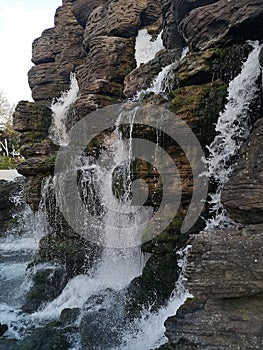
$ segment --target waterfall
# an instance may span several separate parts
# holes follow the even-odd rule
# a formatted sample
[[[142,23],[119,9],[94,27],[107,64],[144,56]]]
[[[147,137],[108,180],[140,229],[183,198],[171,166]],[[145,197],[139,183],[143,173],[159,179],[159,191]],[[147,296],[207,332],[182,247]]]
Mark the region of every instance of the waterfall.
[[[71,72],[70,81],[70,87],[68,91],[62,93],[60,97],[52,102],[51,108],[53,113],[52,123],[49,132],[49,136],[55,144],[65,146],[68,144],[68,134],[66,126],[67,120],[68,115],[73,104],[78,97],[79,89],[77,79],[75,74]]]
[[[62,310],[66,308],[82,308],[89,297],[109,288],[116,291],[126,288],[133,279],[141,274],[147,259],[147,257],[142,256],[139,245],[134,246],[134,233],[137,228],[136,221],[136,206],[132,211],[131,200],[129,197],[131,182],[131,178],[127,176],[123,185],[124,191],[121,202],[112,194],[112,177],[115,169],[121,170],[121,175],[129,174],[132,157],[132,134],[133,122],[136,112],[136,108],[130,118],[130,138],[125,142],[122,138],[122,133],[119,128],[121,123],[122,113],[117,120],[114,133],[108,141],[109,144],[107,150],[102,151],[100,159],[83,155],[78,162],[78,170],[81,174],[80,181],[80,186],[84,195],[84,201],[87,200],[86,204],[90,210],[96,213],[96,201],[95,196],[99,198],[102,208],[99,213],[95,214],[93,220],[87,223],[87,229],[91,229],[98,230],[101,242],[105,247],[99,260],[92,270],[89,275],[79,275],[70,280],[61,294],[54,300],[46,305],[44,309],[36,312],[31,316],[31,320],[37,324],[53,319],[58,318]],[[131,215],[126,215],[126,228],[118,228],[119,213],[125,212],[131,210]],[[128,247],[122,248],[122,240],[129,241]],[[120,248],[113,248],[118,244],[120,244]],[[63,177],[67,178],[68,174],[62,174]],[[62,180],[55,177],[54,181]]]
[[[146,63],[153,59],[154,58],[156,53],[166,48],[163,46],[162,37],[161,39],[162,33],[161,31],[158,36],[154,39],[153,38],[148,32],[147,29],[142,29],[138,31],[138,36],[136,37],[135,52],[135,58],[137,65],[137,67],[139,67],[141,63]]]
[[[28,292],[32,284],[31,278],[27,272],[27,267],[34,257],[38,250],[39,245],[39,241],[46,233],[46,226],[45,215],[40,211],[34,214],[31,210],[23,201],[23,193],[18,193],[10,199],[17,205],[24,204],[24,210],[16,219],[19,223],[14,229],[10,231],[6,237],[0,237],[0,282],[1,286],[0,295],[0,322],[8,325],[9,329],[6,335],[12,338],[20,338],[21,334],[20,332],[23,327],[21,327],[25,320],[25,315],[22,315],[20,308],[23,303],[25,294]]]
[[[214,140],[208,148],[210,154],[208,158],[204,160],[208,167],[208,171],[205,175],[210,178],[213,178],[218,184],[216,192],[210,194],[210,214],[212,214],[212,218],[208,219],[206,225],[206,230],[211,230],[217,228],[222,228],[234,224],[227,216],[224,208],[221,202],[221,194],[223,186],[227,183],[233,171],[235,164],[233,162],[242,144],[247,138],[251,129],[251,122],[249,116],[250,106],[258,90],[257,83],[261,70],[258,57],[262,47],[258,42],[249,42],[253,49],[242,67],[241,73],[230,82],[228,89],[227,103],[223,112],[220,113],[215,129],[217,134]]]
[[[164,67],[162,69],[159,73],[153,80],[150,86],[150,87],[145,90],[142,90],[136,93],[134,100],[138,100],[143,96],[146,94],[150,93],[159,94],[163,92],[171,92],[174,87],[175,75],[175,71],[179,64],[185,57],[190,49],[186,46],[182,51],[181,56],[179,59]]]

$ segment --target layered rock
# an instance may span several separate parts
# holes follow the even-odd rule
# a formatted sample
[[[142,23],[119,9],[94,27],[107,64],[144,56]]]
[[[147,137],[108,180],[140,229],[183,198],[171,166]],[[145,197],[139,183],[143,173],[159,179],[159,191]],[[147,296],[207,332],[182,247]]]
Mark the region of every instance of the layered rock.
[[[54,155],[58,148],[51,141],[47,139],[48,135],[48,131],[51,123],[52,114],[51,109],[44,105],[25,101],[21,101],[17,106],[13,116],[13,125],[15,130],[20,133],[20,140],[21,154],[25,157],[25,161],[20,164],[17,169],[21,174],[26,176],[25,181],[25,199],[30,205],[33,210],[37,210],[41,195],[41,182],[43,178],[51,173],[54,167]]]
[[[195,235],[188,241],[191,245],[185,277],[187,278],[186,287],[194,295],[194,299],[188,301],[185,306],[180,308],[177,315],[166,320],[166,335],[169,337],[169,349],[226,349],[236,349],[240,348],[249,349],[254,349],[262,347],[263,275],[263,257],[262,250],[263,242],[263,225],[255,225],[242,229],[231,229],[223,231],[205,232]]]
[[[238,222],[247,224],[252,223],[256,224],[259,223],[263,223],[263,194],[262,190],[263,186],[263,120],[261,119],[255,124],[254,129],[248,139],[242,147],[240,153],[240,160],[230,180],[225,187],[222,194],[222,201],[232,219]]]
[[[263,12],[263,5],[261,1],[255,0],[244,0],[240,1],[234,0],[230,1],[226,0],[206,0],[186,1],[177,0],[173,1],[163,1],[163,6],[165,14],[165,20],[168,25],[164,35],[165,42],[168,48],[173,48],[183,45],[175,36],[179,34],[182,40],[188,45],[195,50],[203,50],[213,46],[224,45],[231,42],[243,42],[248,39],[254,40],[262,38],[263,32],[260,24]],[[254,31],[257,26],[258,30]]]

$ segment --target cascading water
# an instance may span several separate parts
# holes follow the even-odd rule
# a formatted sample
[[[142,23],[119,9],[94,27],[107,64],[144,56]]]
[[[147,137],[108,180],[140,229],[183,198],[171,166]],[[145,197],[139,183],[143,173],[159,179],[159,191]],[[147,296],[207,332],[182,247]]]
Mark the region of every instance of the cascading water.
[[[172,89],[174,85],[175,75],[175,70],[178,66],[180,62],[184,59],[187,54],[189,50],[188,46],[182,50],[181,57],[170,64],[162,68],[162,69],[152,82],[150,87],[145,90],[140,91],[135,95],[134,99],[137,100],[142,96],[149,93],[159,94],[163,92],[170,92]]]
[[[241,73],[230,82],[228,89],[228,101],[223,112],[219,116],[216,126],[217,135],[212,143],[208,148],[210,154],[208,159],[204,160],[208,167],[207,177],[214,179],[218,185],[217,189],[215,193],[210,194],[210,213],[212,218],[208,219],[206,225],[206,230],[211,230],[217,228],[221,228],[235,224],[227,216],[224,208],[221,202],[221,192],[223,187],[228,181],[233,171],[234,167],[233,161],[237,154],[242,144],[247,138],[251,129],[251,122],[249,116],[249,112],[250,106],[258,91],[257,81],[260,76],[261,72],[260,66],[258,58],[262,47],[258,42],[250,42],[253,49],[246,61],[243,65]]]
[[[55,144],[59,145],[66,146],[68,142],[68,133],[66,127],[67,117],[71,107],[78,97],[79,89],[77,79],[75,74],[71,73],[70,81],[71,81],[69,91],[63,92],[59,98],[53,101],[51,108],[53,113],[53,117],[51,126],[49,131],[50,137]]]

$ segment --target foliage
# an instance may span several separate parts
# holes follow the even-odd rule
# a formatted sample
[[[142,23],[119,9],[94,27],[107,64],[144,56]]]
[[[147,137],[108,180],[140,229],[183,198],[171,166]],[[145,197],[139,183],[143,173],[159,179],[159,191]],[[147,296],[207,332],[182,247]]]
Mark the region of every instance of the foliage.
[[[8,124],[9,128],[12,124],[12,115],[14,110],[14,106],[11,105],[8,101],[3,92],[3,91],[0,90],[0,129],[5,129]]]

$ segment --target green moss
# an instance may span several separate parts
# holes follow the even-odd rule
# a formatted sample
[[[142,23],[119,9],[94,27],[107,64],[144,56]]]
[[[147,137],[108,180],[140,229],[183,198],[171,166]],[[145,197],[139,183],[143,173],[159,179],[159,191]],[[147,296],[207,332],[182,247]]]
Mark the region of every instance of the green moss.
[[[8,156],[9,157],[4,156],[0,156],[0,170],[16,169],[17,165],[21,163],[23,160],[22,158],[18,157],[13,157],[15,158]]]

